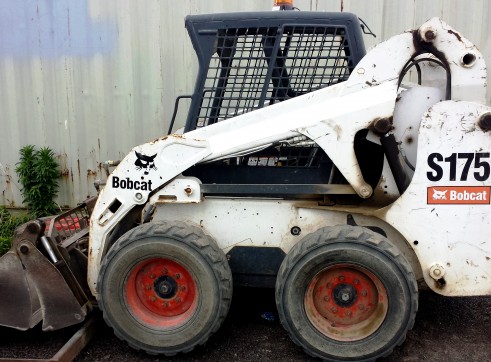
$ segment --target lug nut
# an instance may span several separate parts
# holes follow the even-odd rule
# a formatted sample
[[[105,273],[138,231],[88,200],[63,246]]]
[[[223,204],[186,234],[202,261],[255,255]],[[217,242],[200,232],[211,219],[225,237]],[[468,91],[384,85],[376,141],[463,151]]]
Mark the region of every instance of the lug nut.
[[[150,273],[150,278],[153,279],[157,276],[153,273],[151,275]]]
[[[149,299],[153,302],[155,302],[156,298],[157,297],[153,296]]]
[[[180,274],[176,273],[178,274],[175,274],[175,279],[180,279]]]
[[[338,278],[340,281],[344,281],[345,279],[345,277],[341,275],[341,276],[338,277]]]
[[[329,296],[324,296],[323,300],[324,298],[324,301],[329,302],[330,299]]]
[[[165,275],[167,275],[168,274],[168,270],[165,268],[162,269],[162,274]]]
[[[146,285],[145,288],[146,290],[150,290],[151,289],[151,285]]]
[[[364,304],[360,304],[358,307],[358,309],[363,311],[364,309],[365,311],[365,305]]]
[[[338,311],[336,307],[334,307],[331,309],[332,313],[337,313]]]
[[[348,310],[347,312],[346,310],[346,316],[350,317],[352,314],[352,312]]]
[[[357,285],[359,284],[359,280],[358,279],[354,279],[353,282],[356,286]]]
[[[366,297],[367,295],[367,291],[366,290],[362,290],[361,295],[362,293],[362,296]]]
[[[181,291],[185,291],[186,290],[186,286],[184,285],[183,284],[180,288]]]
[[[181,301],[182,301],[180,297],[177,297],[176,300],[177,303],[181,303]]]

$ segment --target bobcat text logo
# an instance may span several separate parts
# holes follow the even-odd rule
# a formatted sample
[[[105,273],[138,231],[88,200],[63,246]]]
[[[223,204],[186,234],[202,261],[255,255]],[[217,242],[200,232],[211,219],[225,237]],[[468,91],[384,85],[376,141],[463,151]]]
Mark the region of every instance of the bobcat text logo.
[[[427,203],[430,204],[490,204],[490,195],[491,187],[487,186],[435,186],[427,188]]]
[[[144,175],[148,175],[150,170],[152,169],[157,171],[157,167],[155,165],[154,160],[157,154],[155,154],[151,156],[144,155],[139,153],[135,151],[135,153],[137,157],[137,159],[134,164],[137,170],[144,170]]]
[[[132,180],[127,177],[125,179],[121,179],[117,176],[113,176],[112,181],[112,187],[115,188],[124,189],[135,190],[148,191],[152,191],[152,182],[151,180],[147,181],[136,181]]]

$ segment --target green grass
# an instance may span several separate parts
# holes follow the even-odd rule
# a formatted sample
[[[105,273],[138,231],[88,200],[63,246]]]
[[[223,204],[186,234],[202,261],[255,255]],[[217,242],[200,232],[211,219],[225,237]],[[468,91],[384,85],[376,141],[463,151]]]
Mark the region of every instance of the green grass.
[[[0,256],[7,252],[11,248],[13,234],[16,228],[20,225],[30,220],[32,218],[28,214],[24,213],[17,215],[13,215],[6,209],[0,206]]]

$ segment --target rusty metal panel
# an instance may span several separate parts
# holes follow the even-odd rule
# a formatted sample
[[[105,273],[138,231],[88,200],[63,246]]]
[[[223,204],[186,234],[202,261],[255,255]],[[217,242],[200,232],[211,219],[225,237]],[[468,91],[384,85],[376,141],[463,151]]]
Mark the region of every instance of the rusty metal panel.
[[[144,143],[166,133],[176,96],[191,93],[195,80],[197,63],[184,26],[184,17],[189,14],[240,11],[270,10],[273,2],[265,0],[243,1],[209,1],[187,0],[178,1],[86,0],[21,0],[0,2],[0,205],[19,207],[23,205],[14,165],[18,162],[18,150],[25,145],[50,146],[58,156],[63,171],[58,202],[61,206],[72,206],[89,195],[95,195],[93,180],[103,177],[102,162],[109,159],[120,159],[135,145]],[[361,17],[377,35],[376,39],[369,35],[365,37],[367,48],[400,32],[417,26],[433,16],[440,16],[478,45],[487,60],[491,61],[490,23],[491,3],[484,0],[461,1],[457,0],[415,1],[397,0],[295,0],[294,5],[302,10],[327,11],[350,11]],[[182,126],[186,111],[185,101],[178,114],[176,126]]]

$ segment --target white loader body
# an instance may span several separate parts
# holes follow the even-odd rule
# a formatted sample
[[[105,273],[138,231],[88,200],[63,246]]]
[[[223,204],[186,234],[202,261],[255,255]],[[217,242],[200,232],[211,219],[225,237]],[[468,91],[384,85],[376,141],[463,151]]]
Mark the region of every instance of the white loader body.
[[[438,18],[431,19],[416,30],[409,31],[378,45],[358,62],[349,56],[359,42],[348,34],[360,31],[358,17],[327,13],[322,21],[317,14],[293,13],[273,17],[268,14],[204,16],[192,18],[190,32],[198,55],[209,50],[212,80],[199,78],[193,105],[201,103],[209,113],[195,117],[191,111],[183,134],[171,134],[134,148],[110,174],[91,215],[87,279],[108,324],[133,347],[155,354],[172,355],[194,349],[218,329],[230,306],[234,286],[274,287],[278,317],[294,342],[311,355],[330,361],[371,361],[387,355],[402,342],[413,325],[418,307],[418,285],[448,296],[491,295],[491,181],[491,108],[486,105],[486,66],[479,49]],[[294,39],[298,34],[311,36],[310,44],[320,45],[317,55],[304,56],[302,42]],[[247,74],[256,74],[256,62],[263,62],[268,81],[253,83]],[[257,84],[252,111],[237,106]],[[417,70],[417,84],[403,82],[410,68]],[[320,68],[332,77],[325,83],[314,83]],[[326,33],[332,42],[328,51],[324,51],[325,38]],[[325,67],[308,68],[306,64],[318,64],[322,57]],[[203,37],[203,46],[197,47],[196,33]],[[305,88],[307,75],[316,86]],[[297,57],[306,62],[294,69]],[[305,20],[323,22],[305,26]],[[244,44],[246,53],[236,50]],[[247,71],[240,68],[244,58]]]
[[[407,191],[385,207],[321,207],[315,203],[263,199],[203,198],[199,180],[179,177],[180,173],[194,164],[247,153],[276,141],[304,136],[320,145],[351,185],[331,185],[329,193],[356,193],[363,198],[371,197],[374,191],[364,180],[353,149],[353,140],[356,132],[371,125],[376,119],[392,117],[398,105],[396,98],[403,97],[404,103],[416,107],[431,97],[420,99],[419,95],[405,97],[398,85],[399,75],[411,55],[418,51],[414,46],[414,34],[409,32],[394,37],[373,49],[357,66],[348,81],[296,98],[180,135],[171,135],[134,148],[111,175],[100,195],[91,220],[89,267],[89,279],[93,294],[109,233],[135,205],[146,203],[152,193],[151,203],[159,206],[153,220],[185,220],[198,224],[212,234],[223,251],[239,244],[278,247],[288,252],[299,237],[290,234],[291,225],[298,225],[307,233],[319,227],[339,224],[344,212],[379,219],[401,234],[407,244],[402,249],[409,255],[414,252],[414,270],[420,270],[429,287],[444,295],[481,295],[491,293],[491,238],[489,200],[489,162],[490,136],[477,125],[480,118],[491,111],[484,104],[486,85],[486,70],[483,57],[475,47],[439,19],[432,19],[419,29],[422,36],[436,34],[433,46],[446,57],[452,76],[451,101],[441,102],[428,109],[422,119],[394,120],[394,129],[418,129],[416,170]],[[153,167],[143,181],[142,172],[134,168],[136,154],[156,155]],[[436,181],[428,180],[428,173],[435,172],[428,164],[430,155],[436,155],[444,173]],[[386,196],[397,192],[389,170],[385,166],[381,183]],[[445,196],[437,197],[439,189],[449,191]],[[451,179],[451,168],[456,168],[457,178]],[[114,213],[110,207],[116,201],[120,204]],[[455,161],[442,161],[455,154]],[[436,281],[442,278],[446,281],[444,287]],[[398,114],[408,114],[410,110],[401,109]]]

